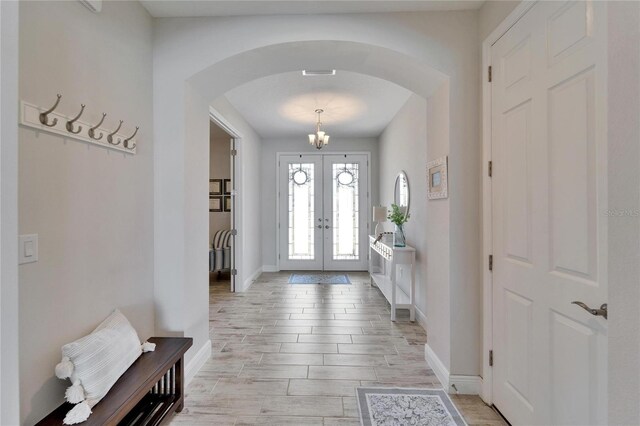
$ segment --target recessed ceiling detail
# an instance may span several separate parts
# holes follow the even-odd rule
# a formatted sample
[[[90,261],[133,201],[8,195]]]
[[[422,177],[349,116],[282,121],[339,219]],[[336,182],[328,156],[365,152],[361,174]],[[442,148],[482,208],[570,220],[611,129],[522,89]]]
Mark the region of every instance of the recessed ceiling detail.
[[[411,95],[410,91],[388,81],[358,73],[338,71],[335,76],[319,76],[312,78],[305,77],[299,72],[291,72],[269,76],[248,83],[231,90],[225,95],[228,100],[260,135],[266,138],[289,137],[298,137],[304,140],[317,121],[315,110],[322,109],[322,123],[331,129],[332,138],[339,137],[377,137],[384,129]]]

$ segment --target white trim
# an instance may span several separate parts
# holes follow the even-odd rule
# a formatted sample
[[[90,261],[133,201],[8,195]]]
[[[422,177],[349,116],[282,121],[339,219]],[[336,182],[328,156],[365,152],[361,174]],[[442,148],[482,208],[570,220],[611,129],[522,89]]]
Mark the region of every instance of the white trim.
[[[232,137],[236,139],[242,139],[241,135],[224,117],[224,116],[211,106],[209,106],[209,115],[211,120],[218,126],[228,134]]]
[[[487,75],[488,68],[491,64],[491,46],[497,42],[507,31],[531,9],[536,2],[524,1],[510,13],[484,41],[482,45],[482,67],[481,71],[482,89],[482,156],[483,160],[482,175],[482,263],[483,315],[482,375],[480,396],[488,404],[492,404],[492,369],[489,365],[489,352],[493,345],[492,323],[493,319],[492,290],[492,276],[487,267],[488,256],[492,253],[492,213],[491,206],[492,200],[491,179],[488,175],[488,163],[491,159],[491,83],[488,82]]]
[[[0,425],[13,425],[20,424],[20,376],[19,359],[18,246],[18,137],[19,104],[18,99],[18,62],[19,6],[18,2],[0,2],[0,150],[0,338]]]
[[[278,272],[279,270],[277,266],[275,265],[263,265],[262,268],[262,272]]]
[[[253,274],[244,281],[241,289],[235,289],[240,292],[244,292],[248,290],[256,279],[260,276],[263,271],[263,267],[260,267],[256,269]]]
[[[242,208],[243,184],[242,173],[243,169],[242,164],[242,136],[224,117],[224,116],[211,106],[209,106],[209,119],[212,121],[230,136],[234,140],[237,153],[234,161],[234,174],[235,202],[233,215],[235,228],[238,235],[234,238],[233,261],[237,274],[232,281],[231,288],[232,291],[245,291],[243,290],[238,290],[239,283],[244,274],[244,270],[242,262],[243,257],[241,254],[244,246],[243,241],[244,237],[243,231]]]
[[[367,159],[368,190],[368,195],[367,199],[368,207],[366,211],[370,212],[372,208],[372,192],[371,171],[372,167],[371,156],[371,152],[361,151],[347,151],[339,152],[333,151],[311,152],[306,152],[302,153],[298,152],[280,152],[276,152],[276,184],[275,189],[276,211],[276,221],[275,225],[276,229],[276,270],[280,272],[280,228],[277,227],[280,219],[280,161],[281,156],[294,155],[319,156],[328,155],[365,155]],[[371,234],[372,222],[370,213],[367,213],[367,226],[368,234]]]
[[[185,367],[185,380],[184,384],[185,388],[186,388],[206,362],[210,358],[212,354],[212,344],[211,340],[207,340]]]
[[[479,376],[457,375],[449,375],[449,393],[455,394],[468,395],[479,395],[482,389],[483,379]]]
[[[427,330],[427,318],[425,314],[416,306],[415,307],[415,312],[417,323],[420,324],[425,331]]]
[[[426,361],[434,372],[436,376],[445,390],[449,391],[449,377],[450,375],[448,370],[442,361],[438,357],[428,344],[425,344],[425,359]]]
[[[483,381],[480,376],[456,375],[451,375],[444,364],[430,347],[425,343],[425,359],[433,371],[440,382],[444,390],[452,394],[478,395],[482,389]]]

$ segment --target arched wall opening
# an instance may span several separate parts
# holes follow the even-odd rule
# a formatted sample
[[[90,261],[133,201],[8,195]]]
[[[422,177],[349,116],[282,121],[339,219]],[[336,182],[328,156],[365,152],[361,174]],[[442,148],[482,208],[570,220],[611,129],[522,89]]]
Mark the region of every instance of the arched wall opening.
[[[449,111],[452,105],[460,105],[464,84],[453,91],[452,76],[430,65],[426,59],[384,46],[357,41],[320,39],[316,40],[299,40],[257,47],[222,59],[199,69],[191,75],[173,75],[179,82],[169,78],[172,66],[166,55],[159,55],[168,61],[155,80],[155,112],[156,146],[155,193],[156,217],[155,296],[157,309],[156,326],[158,333],[191,335],[195,338],[194,351],[187,360],[195,363],[206,350],[208,338],[208,291],[206,269],[207,235],[201,230],[206,228],[207,157],[208,113],[210,102],[231,89],[250,81],[270,75],[313,68],[331,68],[364,74],[390,81],[407,89],[420,97],[441,103],[440,110],[446,113],[446,130],[439,133],[446,140],[440,152],[453,158],[456,152],[450,148],[449,136],[458,136],[464,125],[449,133]],[[244,190],[240,197],[242,205],[242,251],[238,256],[242,273],[237,282],[243,283],[261,264],[260,245],[247,244],[247,235],[254,235],[261,225],[257,211],[247,207],[251,200],[261,196],[259,192],[248,191],[246,187],[251,160],[245,157],[238,178]],[[434,342],[440,345],[439,354],[449,368],[451,354],[450,317],[450,271],[448,262],[437,264],[448,269],[439,274],[442,300],[437,302],[446,308],[433,317],[433,326],[442,331],[442,337],[432,330]],[[452,197],[438,205],[445,221],[437,230],[441,235],[434,239],[441,243],[440,251],[448,257],[453,250],[449,244],[451,233],[449,206],[454,201]],[[434,61],[441,68],[451,67],[445,54]],[[239,155],[247,155],[246,141],[241,141]],[[475,310],[471,324],[479,324],[479,311]],[[479,359],[480,354],[478,350],[470,358]],[[450,183],[456,182],[457,178],[450,174]],[[425,261],[425,282],[429,267]],[[472,216],[477,212],[472,209],[466,213]],[[415,177],[426,180],[426,175]],[[480,370],[472,368],[474,375]],[[422,160],[426,167],[427,157]]]

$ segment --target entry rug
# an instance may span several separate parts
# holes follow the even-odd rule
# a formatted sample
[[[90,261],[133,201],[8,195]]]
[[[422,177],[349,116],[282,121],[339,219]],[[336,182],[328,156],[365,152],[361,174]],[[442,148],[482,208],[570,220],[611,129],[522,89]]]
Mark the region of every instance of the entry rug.
[[[288,283],[293,284],[351,284],[347,274],[319,273],[313,273],[311,274],[291,274]]]
[[[361,425],[366,426],[466,426],[466,423],[445,391],[441,389],[376,388],[375,388],[357,388],[357,396]]]

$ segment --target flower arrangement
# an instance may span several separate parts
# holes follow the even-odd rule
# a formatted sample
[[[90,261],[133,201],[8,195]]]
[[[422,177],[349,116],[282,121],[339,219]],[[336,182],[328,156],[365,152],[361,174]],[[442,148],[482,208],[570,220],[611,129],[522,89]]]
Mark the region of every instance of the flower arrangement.
[[[388,216],[389,220],[396,225],[400,227],[409,220],[410,214],[405,214],[406,208],[401,207],[396,204],[391,204],[391,211]]]
[[[395,224],[395,229],[393,237],[393,243],[395,247],[406,247],[406,239],[404,233],[403,226],[409,219],[410,215],[406,213],[406,207],[401,207],[396,204],[392,204],[391,208],[391,212],[389,213],[388,218],[391,222]]]

